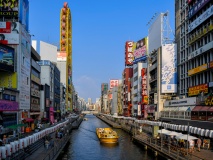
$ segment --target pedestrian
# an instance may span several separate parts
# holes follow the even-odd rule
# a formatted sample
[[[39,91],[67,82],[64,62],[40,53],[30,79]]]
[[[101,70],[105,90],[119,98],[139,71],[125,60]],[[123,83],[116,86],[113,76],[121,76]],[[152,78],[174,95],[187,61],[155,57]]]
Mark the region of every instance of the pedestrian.
[[[200,149],[202,142],[200,138],[198,138],[197,143],[198,150],[200,153]]]

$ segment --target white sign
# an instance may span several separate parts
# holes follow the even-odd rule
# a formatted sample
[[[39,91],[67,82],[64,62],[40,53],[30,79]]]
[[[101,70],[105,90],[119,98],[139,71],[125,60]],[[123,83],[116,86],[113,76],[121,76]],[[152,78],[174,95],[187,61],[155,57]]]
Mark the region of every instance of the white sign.
[[[177,100],[173,100],[165,101],[164,103],[164,107],[171,106],[183,106],[196,105],[196,97],[192,97],[190,98],[181,99]]]
[[[188,26],[188,32],[190,32],[200,25],[202,23],[211,16],[213,15],[213,6],[212,6],[209,8],[202,14],[190,24]]]

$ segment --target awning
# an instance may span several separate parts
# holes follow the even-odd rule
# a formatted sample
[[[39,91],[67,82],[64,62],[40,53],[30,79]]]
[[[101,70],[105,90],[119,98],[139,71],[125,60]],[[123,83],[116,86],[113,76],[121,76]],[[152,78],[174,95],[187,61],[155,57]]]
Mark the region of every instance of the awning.
[[[163,111],[177,111],[178,109],[178,107],[164,107]]]
[[[195,107],[194,107],[192,111],[198,111],[204,106],[197,106]]]
[[[213,112],[213,107],[210,107],[208,111],[209,112]]]
[[[204,106],[198,111],[207,111],[211,108],[209,106]]]
[[[190,106],[187,111],[192,111],[195,107],[196,106]]]
[[[178,111],[185,112],[187,111],[189,107],[178,107]]]
[[[22,121],[27,122],[33,122],[35,120],[31,118],[26,118]]]

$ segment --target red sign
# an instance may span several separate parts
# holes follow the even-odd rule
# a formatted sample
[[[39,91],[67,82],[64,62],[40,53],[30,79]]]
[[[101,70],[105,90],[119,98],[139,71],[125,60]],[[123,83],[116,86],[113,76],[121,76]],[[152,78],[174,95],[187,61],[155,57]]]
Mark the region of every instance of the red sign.
[[[11,22],[0,22],[0,33],[11,33]]]
[[[141,84],[142,88],[142,103],[147,104],[148,103],[147,98],[147,94],[148,96],[147,91],[147,68],[142,68],[141,72],[142,82],[142,86]]]
[[[133,65],[134,56],[133,53],[133,42],[131,41],[127,42],[126,41],[125,50],[125,65]]]
[[[118,86],[118,80],[110,80],[110,89]]]
[[[199,85],[191,87],[188,88],[188,96],[194,96],[200,94],[201,92],[206,93],[208,93],[208,84],[202,84],[200,85]]]

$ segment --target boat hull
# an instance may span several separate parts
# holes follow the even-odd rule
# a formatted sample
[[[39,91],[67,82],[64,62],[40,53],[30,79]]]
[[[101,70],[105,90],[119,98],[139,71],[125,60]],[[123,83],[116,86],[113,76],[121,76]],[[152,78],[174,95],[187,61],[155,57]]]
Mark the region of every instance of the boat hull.
[[[97,128],[96,131],[98,137],[101,143],[118,143],[118,138],[119,138],[116,132],[114,131],[110,128]]]

